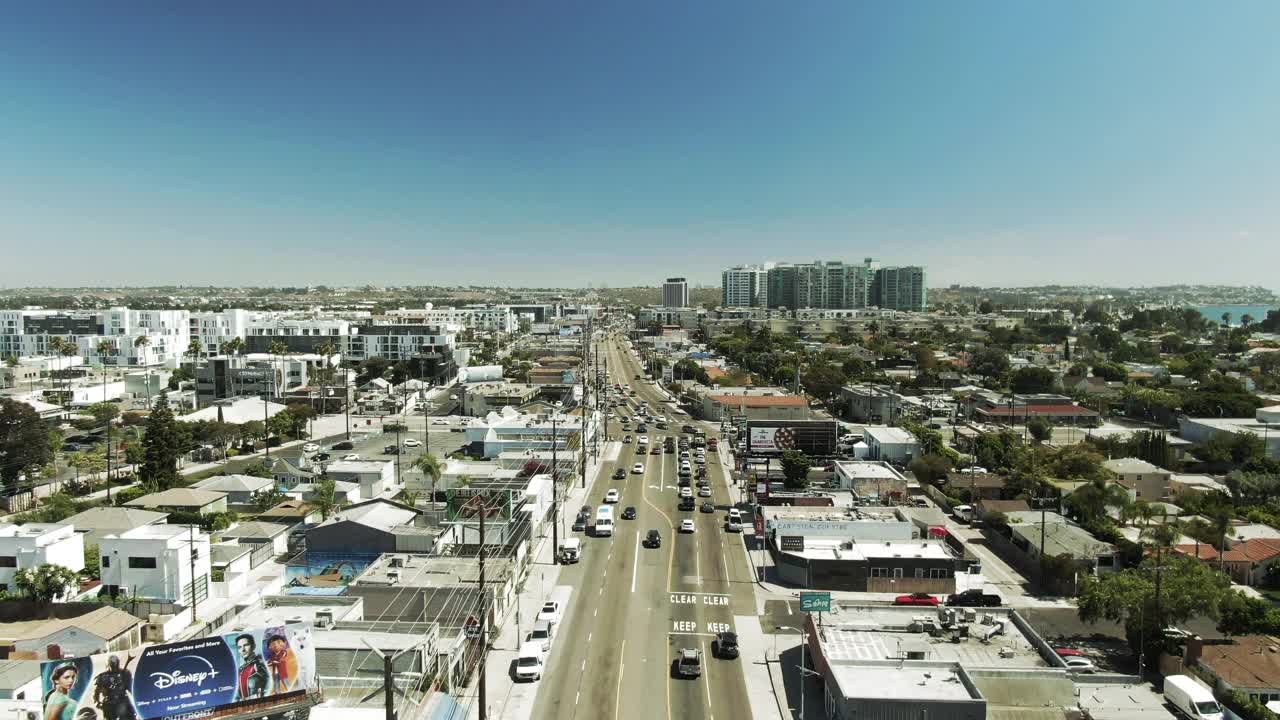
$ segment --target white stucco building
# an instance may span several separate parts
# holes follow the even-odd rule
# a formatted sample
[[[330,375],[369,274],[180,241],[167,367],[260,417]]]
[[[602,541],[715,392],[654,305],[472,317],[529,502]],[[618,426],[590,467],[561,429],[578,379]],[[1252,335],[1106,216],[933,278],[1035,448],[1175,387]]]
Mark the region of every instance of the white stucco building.
[[[83,537],[69,524],[53,524],[32,523],[20,526],[9,524],[0,526],[0,589],[14,590],[14,577],[19,570],[34,568],[44,564],[55,564],[76,571],[84,569],[84,550]]]
[[[193,595],[197,605],[209,596],[210,552],[209,536],[187,525],[145,525],[118,535],[104,536],[99,542],[102,582],[108,591],[116,591],[144,598],[169,600],[189,608]]]

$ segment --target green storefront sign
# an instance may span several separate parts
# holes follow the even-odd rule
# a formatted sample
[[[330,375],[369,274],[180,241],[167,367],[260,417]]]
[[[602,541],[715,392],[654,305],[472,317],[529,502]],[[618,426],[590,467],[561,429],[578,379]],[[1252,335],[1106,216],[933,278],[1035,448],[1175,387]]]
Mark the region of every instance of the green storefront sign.
[[[829,592],[800,592],[800,610],[803,612],[830,612],[831,608],[831,597]]]

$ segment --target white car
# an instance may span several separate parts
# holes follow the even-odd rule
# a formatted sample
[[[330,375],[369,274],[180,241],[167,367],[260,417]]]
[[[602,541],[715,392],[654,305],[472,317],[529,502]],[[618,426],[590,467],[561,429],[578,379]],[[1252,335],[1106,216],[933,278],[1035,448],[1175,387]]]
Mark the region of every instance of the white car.
[[[403,445],[406,447],[414,448],[422,446],[422,441],[412,438],[410,438],[403,441]]]
[[[689,498],[693,497],[691,488],[685,486],[680,488],[680,497],[685,498]]]
[[[431,425],[449,425],[449,420],[445,418],[435,418],[431,420]]]
[[[340,459],[343,461],[358,461],[362,458],[357,454],[347,454]]]
[[[320,446],[315,443],[308,443],[303,446],[303,451],[307,453],[314,453],[320,451]]]
[[[644,467],[642,463],[635,463],[632,467],[631,472],[634,474],[643,474],[644,470]]]
[[[604,501],[606,503],[618,503],[620,499],[620,495],[617,489],[610,489],[606,494]]]
[[[1069,671],[1073,672],[1090,674],[1096,672],[1096,667],[1091,660],[1081,657],[1066,657],[1064,661]]]
[[[685,519],[681,521],[680,532],[685,533],[695,533],[695,525],[693,520],[689,519]]]
[[[544,604],[536,617],[535,621],[547,620],[555,624],[559,624],[561,617],[561,609],[558,601],[545,601]]]
[[[643,435],[639,436],[637,441],[639,445],[648,445],[649,441],[648,436]]]
[[[712,492],[710,487],[705,486],[699,488],[697,495],[701,497],[707,498],[712,496]]]

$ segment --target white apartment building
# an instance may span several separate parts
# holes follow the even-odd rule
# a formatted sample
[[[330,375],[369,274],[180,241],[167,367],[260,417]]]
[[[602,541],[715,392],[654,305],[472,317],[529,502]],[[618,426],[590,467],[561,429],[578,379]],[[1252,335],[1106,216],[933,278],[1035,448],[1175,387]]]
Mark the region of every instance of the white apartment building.
[[[33,568],[45,564],[56,564],[78,572],[84,568],[84,553],[83,536],[75,532],[71,524],[51,524],[31,523],[21,526],[10,524],[0,525],[0,590],[14,590],[14,577],[19,570]]]
[[[190,336],[199,340],[202,347],[202,354],[206,357],[214,357],[226,353],[222,344],[234,338],[244,338],[249,324],[250,312],[243,309],[227,309],[219,312],[193,312],[190,317]]]
[[[193,598],[197,604],[209,597],[210,553],[209,536],[197,529],[193,531],[188,525],[144,525],[117,535],[105,535],[99,541],[102,582],[108,591],[134,594],[142,598],[168,600],[189,608]],[[195,553],[193,571],[192,549]]]
[[[343,355],[353,361],[362,361],[371,357],[380,356],[392,361],[405,360],[415,356],[431,356],[452,357],[457,344],[457,333],[461,331],[461,326],[453,324],[413,325],[375,325],[353,326]]]
[[[767,307],[767,268],[760,265],[743,265],[722,270],[722,297],[721,306],[726,307]]]
[[[74,342],[85,363],[115,366],[150,366],[177,367],[188,345],[189,313],[184,310],[135,310],[120,307],[102,311],[77,311],[34,309],[0,311],[0,355],[31,357],[55,355],[50,344],[56,338]],[[105,354],[98,353],[98,343],[104,340],[109,341],[113,347]],[[136,344],[139,337],[147,337],[146,345]]]
[[[325,469],[327,477],[337,482],[358,483],[361,500],[373,500],[394,486],[394,463],[389,461],[359,460],[361,461],[336,461],[329,464]]]
[[[390,324],[427,325],[437,325],[454,326],[481,332],[494,332],[511,333],[518,330],[518,318],[508,305],[478,305],[459,307],[436,307],[429,304],[424,309],[405,309],[391,310],[375,319]]]

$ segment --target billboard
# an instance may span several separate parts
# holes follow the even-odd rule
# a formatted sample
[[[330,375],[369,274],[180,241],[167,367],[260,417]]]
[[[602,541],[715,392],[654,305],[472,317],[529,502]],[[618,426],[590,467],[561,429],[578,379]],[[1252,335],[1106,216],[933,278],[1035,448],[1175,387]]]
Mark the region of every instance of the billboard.
[[[800,450],[809,455],[823,457],[836,455],[837,446],[838,425],[835,421],[815,420],[767,421],[753,420],[747,422],[747,433],[749,448],[752,453],[781,453],[787,450]]]
[[[43,711],[45,720],[183,720],[225,717],[249,712],[264,713],[305,700],[307,691],[316,687],[315,652],[308,623],[294,623],[146,647],[140,649],[44,662],[41,666]]]
[[[486,520],[505,522],[511,520],[513,508],[512,491],[508,489],[489,489],[455,488],[446,491],[446,520],[450,522],[479,522],[482,511]]]

